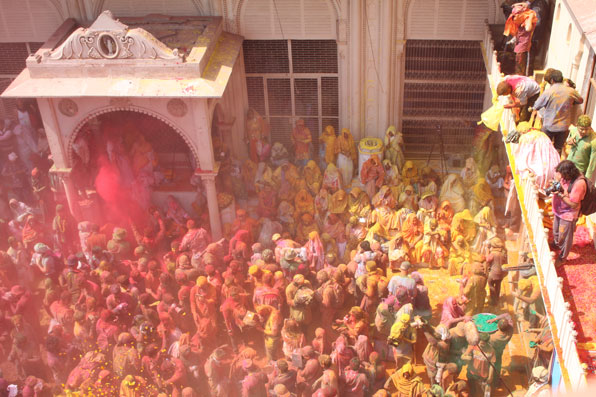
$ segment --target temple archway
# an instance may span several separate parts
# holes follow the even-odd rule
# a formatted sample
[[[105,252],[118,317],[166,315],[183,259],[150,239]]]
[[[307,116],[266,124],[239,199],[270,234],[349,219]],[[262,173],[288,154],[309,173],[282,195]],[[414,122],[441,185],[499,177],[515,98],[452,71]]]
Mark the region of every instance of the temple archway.
[[[185,208],[189,211],[197,189],[190,182],[197,165],[197,159],[191,144],[185,139],[184,134],[165,120],[145,112],[130,110],[114,110],[103,112],[98,112],[85,119],[72,134],[68,143],[68,157],[72,170],[72,177],[76,188],[83,197],[88,197],[94,208],[88,210],[93,213],[98,209],[113,216],[122,216],[129,212],[131,216],[139,216],[153,203],[160,207],[164,206],[167,196],[172,195],[178,199]],[[134,198],[125,203],[119,203],[125,196]]]

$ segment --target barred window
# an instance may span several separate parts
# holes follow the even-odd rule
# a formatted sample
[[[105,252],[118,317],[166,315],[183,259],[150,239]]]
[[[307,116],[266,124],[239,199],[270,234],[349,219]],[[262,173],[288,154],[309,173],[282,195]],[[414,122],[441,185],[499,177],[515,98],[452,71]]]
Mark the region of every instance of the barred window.
[[[318,137],[327,125],[332,125],[337,131],[339,127],[339,103],[337,45],[334,40],[245,40],[243,45],[249,106],[259,112],[271,125],[270,143],[281,142],[291,151],[291,133],[296,120],[301,117],[313,135],[313,157],[318,153]]]

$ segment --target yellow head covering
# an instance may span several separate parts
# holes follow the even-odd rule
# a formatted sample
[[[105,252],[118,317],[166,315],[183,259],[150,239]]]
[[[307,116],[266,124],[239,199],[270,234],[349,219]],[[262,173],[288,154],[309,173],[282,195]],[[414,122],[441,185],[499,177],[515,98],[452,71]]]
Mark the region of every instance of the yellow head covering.
[[[473,192],[478,201],[482,204],[486,204],[488,202],[493,199],[492,190],[491,192],[490,186],[484,178],[478,178],[477,182],[473,188]]]
[[[413,372],[413,368],[410,362],[408,362],[402,366],[402,371],[403,373],[407,373],[411,374]]]
[[[340,189],[332,195],[329,201],[328,208],[330,213],[339,214],[344,213],[348,204],[348,196],[345,191]]]

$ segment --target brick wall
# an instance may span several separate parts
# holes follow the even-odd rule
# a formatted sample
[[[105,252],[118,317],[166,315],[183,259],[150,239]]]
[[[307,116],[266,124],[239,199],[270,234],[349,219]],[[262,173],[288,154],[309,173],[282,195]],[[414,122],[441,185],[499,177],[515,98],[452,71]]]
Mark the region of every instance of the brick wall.
[[[8,87],[11,82],[26,66],[25,61],[29,54],[27,47],[27,43],[22,42],[8,43],[0,43],[0,94]],[[15,118],[15,100],[7,99],[0,99],[0,118]],[[31,50],[33,52],[40,48],[43,43],[28,43]]]
[[[26,43],[0,43],[0,74],[4,75],[11,74],[18,75],[25,66],[25,61],[28,55]]]

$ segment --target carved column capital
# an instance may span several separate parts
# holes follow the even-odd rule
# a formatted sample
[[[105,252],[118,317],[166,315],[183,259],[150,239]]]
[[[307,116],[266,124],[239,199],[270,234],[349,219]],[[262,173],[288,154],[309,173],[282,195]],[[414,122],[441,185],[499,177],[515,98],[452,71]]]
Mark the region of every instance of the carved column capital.
[[[216,173],[202,173],[204,174],[200,174],[200,177],[203,182],[204,182],[206,186],[207,184],[212,185],[215,183],[215,179],[217,175]]]

